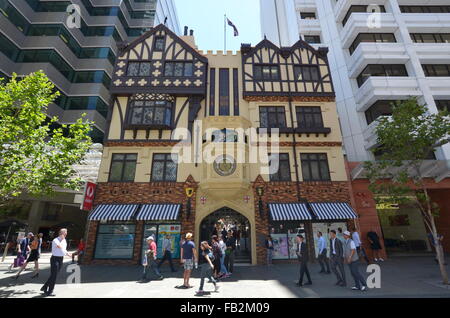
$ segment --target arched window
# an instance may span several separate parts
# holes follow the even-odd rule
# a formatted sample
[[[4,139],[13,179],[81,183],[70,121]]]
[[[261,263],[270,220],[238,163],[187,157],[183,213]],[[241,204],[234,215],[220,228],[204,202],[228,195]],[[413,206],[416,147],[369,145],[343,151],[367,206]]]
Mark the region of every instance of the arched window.
[[[129,106],[128,124],[131,126],[139,126],[165,128],[172,128],[174,97],[164,94],[135,94],[131,99]]]

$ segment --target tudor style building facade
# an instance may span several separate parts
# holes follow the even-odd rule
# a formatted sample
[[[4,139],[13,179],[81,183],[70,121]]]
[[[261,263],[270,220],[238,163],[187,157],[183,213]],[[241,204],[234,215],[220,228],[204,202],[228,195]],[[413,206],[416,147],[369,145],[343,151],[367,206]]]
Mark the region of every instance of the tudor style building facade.
[[[264,241],[269,232],[277,239],[277,259],[294,258],[290,243],[298,233],[305,233],[313,254],[313,231],[347,226],[357,217],[350,205],[349,186],[346,174],[333,88],[325,48],[315,49],[302,40],[288,48],[279,48],[266,39],[254,47],[243,44],[240,52],[203,52],[197,50],[192,36],[179,37],[161,24],[124,47],[116,61],[111,91],[113,95],[108,118],[108,127],[95,200],[95,209],[91,212],[85,261],[89,263],[139,263],[146,236],[153,234],[159,239],[163,234],[172,234],[176,258],[181,235],[192,231],[196,242],[209,238],[211,228],[220,217],[239,224],[241,235],[240,249],[246,251],[249,263],[265,264],[266,253]],[[256,146],[261,146],[266,139],[272,162],[277,159],[279,169],[267,172],[262,169],[264,161],[251,159]]]

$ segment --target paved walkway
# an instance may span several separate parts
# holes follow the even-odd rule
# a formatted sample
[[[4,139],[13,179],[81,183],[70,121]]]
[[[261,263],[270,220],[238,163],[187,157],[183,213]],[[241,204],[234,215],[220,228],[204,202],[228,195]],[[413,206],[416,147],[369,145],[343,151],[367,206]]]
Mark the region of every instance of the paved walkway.
[[[317,264],[310,264],[310,270],[314,285],[300,288],[295,285],[298,274],[298,264],[280,264],[269,267],[265,266],[239,266],[235,268],[235,272],[232,277],[221,282],[219,293],[213,293],[203,297],[222,298],[232,298],[299,297],[303,298],[332,297],[441,297],[450,297],[450,288],[441,287],[439,270],[432,257],[397,257],[381,264],[381,288],[362,292],[335,286],[335,275],[318,274],[319,268]],[[81,266],[81,284],[65,284],[70,273],[66,273],[67,267],[71,262],[67,257],[64,266],[59,275],[55,290],[56,298],[75,298],[79,297],[92,298],[104,297],[111,298],[160,298],[193,298],[195,289],[181,290],[174,287],[182,283],[182,270],[172,274],[167,266],[163,266],[162,273],[167,277],[161,281],[153,281],[143,284],[135,282],[140,278],[142,268],[138,266]],[[45,254],[41,259],[41,268],[40,277],[31,280],[32,270],[24,272],[17,282],[13,278],[15,271],[9,273],[8,268],[14,258],[8,257],[0,266],[0,298],[11,297],[42,297],[39,290],[49,275],[49,255]],[[191,282],[197,289],[199,285],[199,271],[195,271]],[[348,269],[346,267],[348,286],[353,286]],[[205,290],[213,290],[212,284],[206,284]],[[447,269],[450,274],[450,265]],[[366,268],[361,266],[362,271]]]

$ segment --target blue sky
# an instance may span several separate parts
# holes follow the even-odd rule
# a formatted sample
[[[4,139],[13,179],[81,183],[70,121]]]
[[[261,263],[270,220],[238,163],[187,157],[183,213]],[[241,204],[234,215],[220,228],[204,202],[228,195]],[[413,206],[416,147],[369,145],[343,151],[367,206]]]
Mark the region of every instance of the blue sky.
[[[196,43],[200,50],[211,50],[215,51],[224,49],[224,13],[236,25],[239,31],[239,37],[233,37],[233,28],[227,25],[227,50],[231,50],[236,51],[240,49],[241,43],[250,43],[255,46],[261,39],[260,21],[259,0],[174,0],[177,10],[181,28],[183,33],[185,24],[194,30],[194,34]]]

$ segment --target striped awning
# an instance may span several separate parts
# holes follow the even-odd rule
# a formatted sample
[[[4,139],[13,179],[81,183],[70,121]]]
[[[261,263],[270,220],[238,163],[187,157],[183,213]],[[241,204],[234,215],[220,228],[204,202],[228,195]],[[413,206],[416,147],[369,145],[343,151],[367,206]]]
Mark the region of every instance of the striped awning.
[[[318,220],[339,220],[354,219],[358,218],[356,213],[351,206],[347,203],[341,202],[336,203],[309,203],[312,209]]]
[[[139,206],[138,204],[100,204],[93,210],[89,216],[89,221],[129,221],[133,216],[136,212]]]
[[[179,213],[181,205],[179,204],[144,204],[141,208],[136,217],[136,220],[140,221],[161,220],[177,220]]]
[[[311,216],[305,203],[270,203],[268,205],[272,220],[276,221],[295,220],[312,220],[312,216]]]

